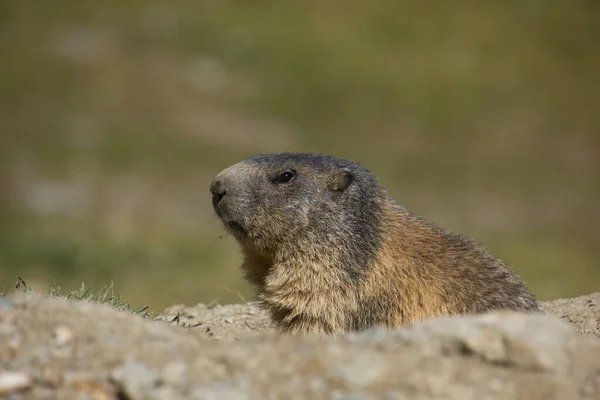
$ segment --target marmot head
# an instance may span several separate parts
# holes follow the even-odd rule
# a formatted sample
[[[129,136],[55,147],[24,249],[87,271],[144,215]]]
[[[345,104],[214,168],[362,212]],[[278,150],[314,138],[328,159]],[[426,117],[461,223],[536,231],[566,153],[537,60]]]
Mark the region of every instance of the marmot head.
[[[377,200],[386,195],[370,172],[358,163],[325,155],[306,153],[280,153],[276,154],[259,154],[242,161],[220,172],[211,183],[210,190],[212,194],[214,210],[228,231],[232,233],[241,245],[264,255],[272,256],[282,250],[286,252],[303,251],[300,244],[312,243],[327,244],[358,249],[367,242],[376,240],[380,216]]]

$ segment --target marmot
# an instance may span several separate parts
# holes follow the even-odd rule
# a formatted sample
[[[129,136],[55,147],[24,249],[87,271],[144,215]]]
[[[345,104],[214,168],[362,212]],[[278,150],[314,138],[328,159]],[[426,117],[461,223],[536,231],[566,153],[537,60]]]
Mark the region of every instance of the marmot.
[[[228,231],[237,239],[244,256],[242,268],[246,279],[256,288],[258,301],[266,307],[280,332],[324,336],[363,330],[376,325],[395,327],[436,316],[479,313],[495,309],[538,311],[538,304],[519,277],[503,263],[488,252],[484,246],[463,235],[447,231],[397,204],[368,169],[356,162],[331,156],[311,153],[257,154],[228,168],[217,174],[210,187],[214,210]]]

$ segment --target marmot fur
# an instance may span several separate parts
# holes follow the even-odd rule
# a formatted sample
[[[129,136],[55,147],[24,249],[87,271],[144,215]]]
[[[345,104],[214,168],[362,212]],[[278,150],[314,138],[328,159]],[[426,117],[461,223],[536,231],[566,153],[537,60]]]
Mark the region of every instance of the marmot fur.
[[[436,316],[479,313],[495,309],[538,311],[538,303],[517,275],[482,246],[466,236],[450,232],[412,213],[391,199],[368,169],[355,162],[321,154],[280,153],[255,155],[218,173],[210,187],[215,212],[240,245],[244,256],[242,268],[246,279],[256,288],[258,299],[267,308],[280,331],[295,334],[338,335],[351,331],[360,331],[376,325],[395,327]]]

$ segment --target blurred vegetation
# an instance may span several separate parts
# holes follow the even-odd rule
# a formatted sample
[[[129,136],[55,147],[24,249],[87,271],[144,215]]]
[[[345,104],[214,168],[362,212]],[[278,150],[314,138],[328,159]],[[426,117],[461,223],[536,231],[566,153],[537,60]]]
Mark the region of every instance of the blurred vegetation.
[[[101,286],[110,282],[137,308],[145,304],[156,310],[175,303],[236,302],[253,296],[237,269],[241,259],[233,239],[225,234],[211,210],[208,184],[217,171],[256,152],[317,151],[355,159],[369,166],[400,204],[450,229],[474,236],[521,274],[540,299],[577,295],[600,289],[600,17],[600,2],[574,1],[411,2],[400,0],[298,2],[256,1],[69,1],[3,0],[0,9],[0,283],[11,288],[19,275],[37,289],[56,284],[73,291],[84,281]]]

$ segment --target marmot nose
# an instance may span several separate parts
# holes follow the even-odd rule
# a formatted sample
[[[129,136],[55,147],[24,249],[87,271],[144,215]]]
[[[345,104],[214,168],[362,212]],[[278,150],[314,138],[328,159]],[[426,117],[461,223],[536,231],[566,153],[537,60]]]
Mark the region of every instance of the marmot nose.
[[[224,187],[223,183],[219,180],[216,180],[211,183],[210,190],[211,194],[212,192],[212,196],[213,206],[216,206],[222,199],[227,193],[227,191]]]

